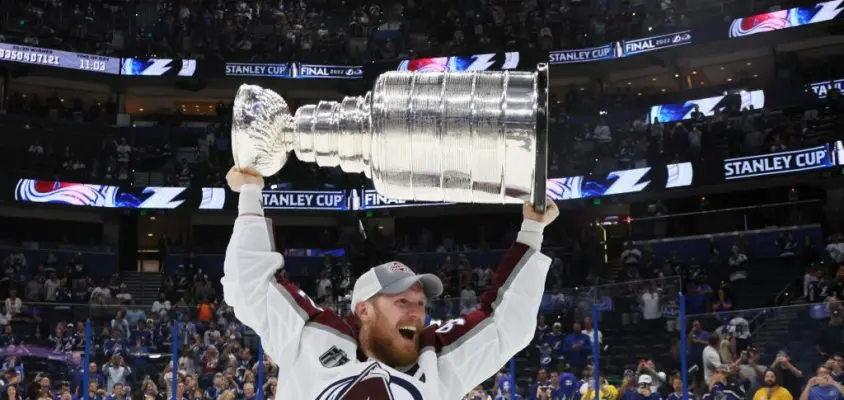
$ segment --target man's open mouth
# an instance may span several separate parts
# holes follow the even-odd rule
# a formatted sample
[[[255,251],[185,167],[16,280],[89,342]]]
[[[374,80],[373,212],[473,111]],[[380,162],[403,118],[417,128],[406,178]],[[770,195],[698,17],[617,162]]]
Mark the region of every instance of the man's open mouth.
[[[416,327],[414,326],[403,326],[399,327],[399,332],[402,337],[408,340],[412,340],[415,338],[416,332]]]

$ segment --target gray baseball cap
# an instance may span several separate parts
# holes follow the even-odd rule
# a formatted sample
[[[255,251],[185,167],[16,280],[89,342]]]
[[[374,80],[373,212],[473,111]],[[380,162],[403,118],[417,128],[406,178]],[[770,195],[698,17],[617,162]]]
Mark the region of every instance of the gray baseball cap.
[[[359,277],[355,283],[352,295],[351,304],[353,313],[356,305],[369,299],[378,294],[385,294],[389,295],[402,293],[417,283],[421,284],[426,296],[430,299],[437,297],[443,293],[443,284],[437,276],[432,274],[416,274],[402,262],[392,261],[371,268]]]

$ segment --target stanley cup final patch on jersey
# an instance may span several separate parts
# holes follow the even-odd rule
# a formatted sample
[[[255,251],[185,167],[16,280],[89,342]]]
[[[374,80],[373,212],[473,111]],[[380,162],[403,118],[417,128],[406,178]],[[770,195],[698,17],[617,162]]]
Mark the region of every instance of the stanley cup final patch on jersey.
[[[350,360],[346,353],[342,350],[336,347],[337,346],[332,346],[329,350],[322,354],[319,358],[320,363],[327,368],[331,368],[343,365],[349,362]]]

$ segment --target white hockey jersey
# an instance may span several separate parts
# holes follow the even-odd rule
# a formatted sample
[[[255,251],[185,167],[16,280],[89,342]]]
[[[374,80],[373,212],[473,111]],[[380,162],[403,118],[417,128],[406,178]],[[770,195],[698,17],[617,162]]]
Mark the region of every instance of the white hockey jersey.
[[[530,343],[535,332],[537,315],[551,259],[537,251],[542,239],[542,225],[526,220],[517,241],[506,254],[495,272],[489,289],[481,295],[479,308],[455,319],[426,328],[421,340],[420,356],[414,365],[398,369],[368,358],[358,346],[356,325],[353,320],[345,319],[330,310],[318,307],[306,294],[290,284],[276,281],[274,274],[283,264],[283,257],[274,250],[272,234],[260,206],[260,187],[249,185],[241,189],[240,210],[226,254],[222,283],[226,302],[233,307],[236,317],[257,332],[267,353],[278,366],[277,398],[303,400],[458,400],[480,383],[497,373],[511,357]]]

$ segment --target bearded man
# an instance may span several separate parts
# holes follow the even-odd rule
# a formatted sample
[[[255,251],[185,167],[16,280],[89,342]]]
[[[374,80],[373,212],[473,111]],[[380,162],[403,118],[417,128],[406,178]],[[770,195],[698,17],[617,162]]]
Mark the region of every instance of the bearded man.
[[[284,263],[283,257],[274,250],[272,231],[263,217],[262,196],[263,180],[255,170],[233,168],[227,175],[229,187],[240,194],[239,212],[225,258],[223,284],[225,301],[233,307],[236,317],[259,334],[266,352],[278,366],[278,392],[286,398],[305,400],[452,400],[460,398],[498,371],[512,357],[531,342],[536,328],[536,318],[551,260],[539,252],[544,228],[558,216],[559,211],[550,199],[545,213],[537,213],[529,203],[523,207],[524,220],[516,242],[504,256],[494,275],[489,289],[481,295],[479,308],[438,325],[424,326],[427,303],[442,293],[443,285],[435,275],[417,275],[401,262],[391,262],[373,267],[358,278],[354,285],[351,305],[354,319],[344,319],[331,310],[319,307],[303,292],[288,282],[275,280],[274,274]]]

